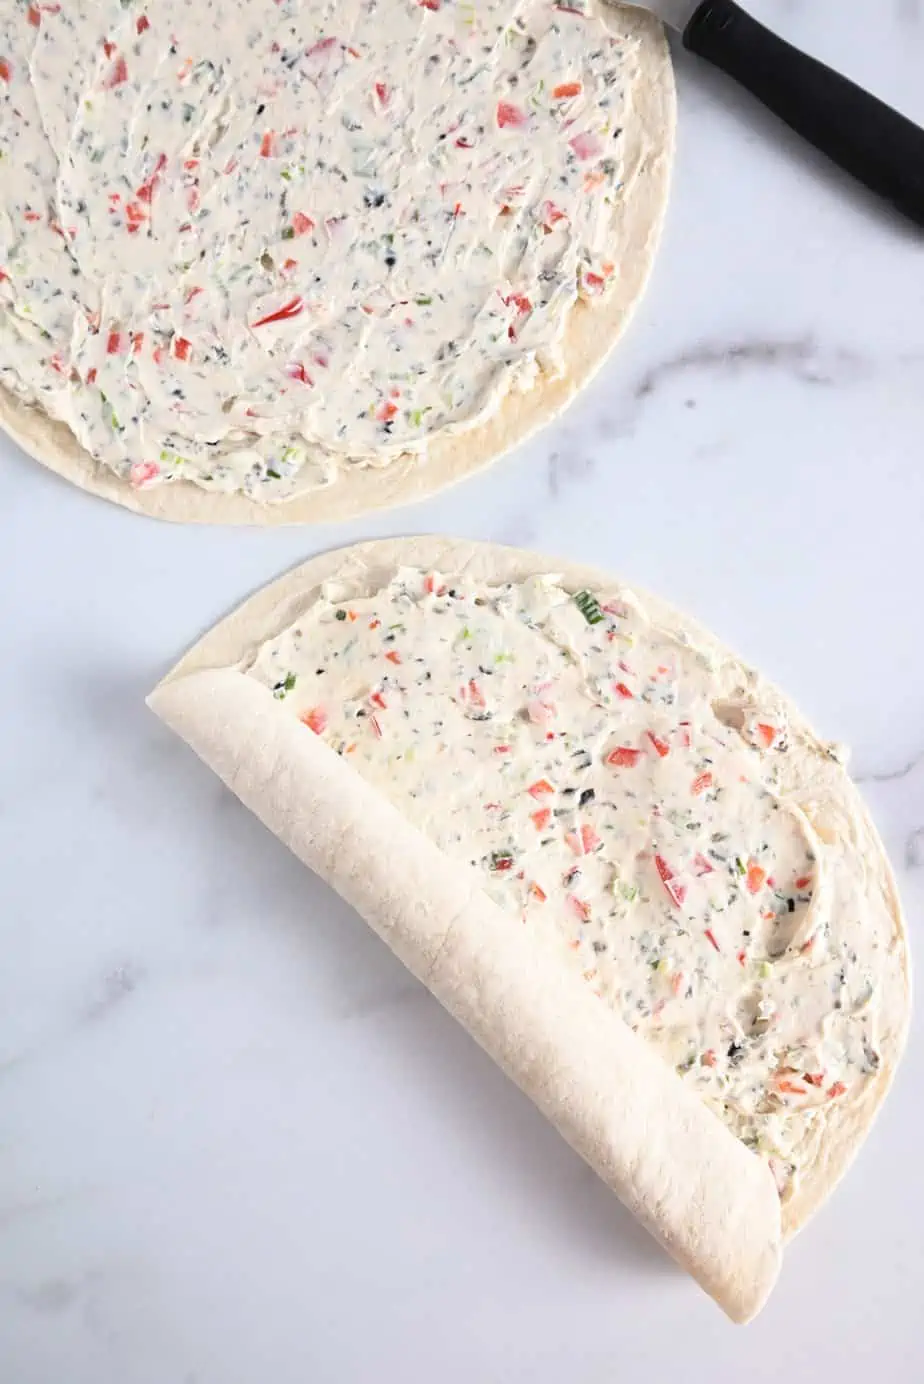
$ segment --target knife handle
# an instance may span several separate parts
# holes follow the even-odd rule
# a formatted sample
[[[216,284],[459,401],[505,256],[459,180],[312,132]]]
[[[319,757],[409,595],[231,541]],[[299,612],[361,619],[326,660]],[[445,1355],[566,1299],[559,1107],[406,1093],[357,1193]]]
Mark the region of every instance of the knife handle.
[[[733,78],[800,135],[918,225],[924,227],[924,130],[850,81],[776,36],[731,0],[705,0],[694,13],[683,34],[683,45]]]

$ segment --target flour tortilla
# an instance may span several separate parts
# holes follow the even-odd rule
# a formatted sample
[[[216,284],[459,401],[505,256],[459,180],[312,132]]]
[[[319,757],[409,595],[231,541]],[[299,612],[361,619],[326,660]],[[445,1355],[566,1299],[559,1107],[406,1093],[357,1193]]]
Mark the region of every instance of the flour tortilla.
[[[736,1322],[750,1319],[763,1304],[778,1274],[781,1239],[779,1200],[769,1170],[729,1133],[709,1109],[611,1009],[595,1000],[577,973],[563,967],[553,947],[538,943],[481,891],[474,871],[444,855],[320,739],[310,734],[275,701],[270,691],[240,671],[226,668],[172,676],[151,695],[150,705],[293,852],[344,896],[540,1109],[646,1227]]]
[[[613,214],[611,257],[617,266],[617,277],[607,297],[593,307],[579,300],[567,321],[563,347],[564,371],[558,379],[544,377],[527,393],[510,392],[494,415],[476,427],[437,438],[424,456],[404,454],[382,468],[352,465],[329,487],[304,493],[287,502],[262,505],[240,493],[224,494],[179,481],[149,489],[136,489],[83,450],[68,427],[0,387],[0,426],[32,457],[90,493],[152,517],[180,522],[273,525],[336,521],[422,498],[486,467],[556,417],[595,374],[617,342],[645,288],[660,235],[668,193],[673,150],[676,108],[673,75],[667,42],[660,24],[645,12],[605,6],[599,22],[642,43],[629,97],[631,116],[624,129],[625,191]]]
[[[880,1068],[867,1083],[862,1101],[833,1105],[827,1117],[823,1153],[783,1208],[783,1236],[792,1236],[830,1193],[859,1148],[890,1085],[906,1037],[911,1002],[906,933],[893,875],[881,842],[859,794],[839,762],[783,694],[742,663],[704,629],[648,593],[639,593],[653,622],[684,633],[699,646],[739,671],[743,697],[759,697],[761,707],[770,712],[778,705],[790,728],[791,750],[785,758],[787,778],[782,787],[799,803],[819,837],[846,841],[863,867],[863,885],[870,921],[888,961],[882,981]],[[517,582],[542,573],[557,573],[566,590],[612,590],[620,585],[610,573],[521,550],[433,537],[380,540],[318,556],[264,589],[206,634],[169,674],[166,684],[203,670],[226,668],[247,661],[260,644],[291,624],[318,597],[320,584],[342,575],[370,593],[387,583],[398,566],[414,566],[488,583]],[[680,1154],[673,1177],[679,1185],[692,1171]],[[499,1019],[498,1043],[504,1042],[503,1019]],[[488,1050],[494,1052],[490,1039],[478,1036]],[[557,1125],[555,1111],[542,1106]]]

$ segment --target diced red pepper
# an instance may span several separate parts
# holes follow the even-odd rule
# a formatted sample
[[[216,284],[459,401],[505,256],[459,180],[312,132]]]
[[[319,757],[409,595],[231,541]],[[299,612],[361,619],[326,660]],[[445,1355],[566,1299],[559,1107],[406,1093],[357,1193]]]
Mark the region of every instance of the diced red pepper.
[[[530,785],[527,790],[534,798],[538,798],[546,794],[554,793],[555,790],[553,786],[548,780],[543,778]]]
[[[597,135],[591,132],[580,132],[569,140],[570,146],[579,160],[585,160],[595,157],[603,151],[603,144]]]
[[[835,1098],[844,1094],[847,1089],[846,1085],[841,1081],[837,1081],[830,1086],[826,1093],[829,1098]]]
[[[527,123],[527,115],[517,106],[510,102],[499,101],[496,108],[496,120],[498,127],[503,128],[507,127],[520,128]]]
[[[10,83],[12,75],[12,67],[8,60],[4,58],[0,58],[0,80]]]
[[[294,213],[292,224],[295,235],[299,236],[313,230],[315,226],[314,222],[311,218],[300,211]]]
[[[518,293],[511,293],[504,301],[506,306],[512,303],[517,307],[519,314],[524,315],[532,312],[532,305],[530,300],[526,295]]]
[[[129,471],[130,484],[136,488],[141,488],[159,475],[159,466],[153,462],[148,461],[133,463]]]
[[[567,214],[558,207],[555,203],[550,200],[546,200],[541,205],[539,213],[540,221],[543,226],[546,230],[551,231],[557,223],[563,220],[567,220]]]
[[[693,860],[694,872],[699,878],[714,871],[714,867],[706,857],[701,853],[697,853]]]
[[[812,881],[811,876],[804,875],[799,877],[795,881],[795,888],[802,890],[808,887]]]
[[[382,82],[376,82],[374,86],[375,92],[380,104],[384,107],[388,106],[390,99],[390,92],[388,86]]]
[[[686,896],[687,890],[686,886],[676,881],[673,871],[661,854],[654,854],[654,861],[660,878],[673,902],[678,906],[682,904]]]
[[[702,1055],[701,1064],[707,1067],[714,1068],[717,1064],[717,1058],[714,1049],[709,1049]]]
[[[652,732],[645,732],[653,747],[656,751],[659,757],[663,758],[668,756],[670,752],[670,747],[667,742]]]
[[[382,402],[377,406],[374,414],[376,421],[383,422],[391,422],[398,413],[398,407],[390,399]]]
[[[173,342],[173,353],[177,359],[184,361],[188,360],[191,349],[191,342],[183,336],[175,336]]]
[[[325,710],[321,707],[315,707],[301,714],[299,720],[317,735],[322,734],[328,723],[328,716]]]
[[[778,733],[776,728],[766,723],[757,723],[756,728],[757,735],[761,742],[765,748],[770,748],[776,739]]]
[[[29,5],[27,12],[28,23],[34,27],[38,28],[41,23],[41,17],[39,9],[36,5]]]
[[[551,818],[551,809],[547,808],[536,811],[531,814],[531,819],[537,831],[541,831],[545,829]]]
[[[554,88],[552,94],[554,99],[566,99],[574,97],[580,94],[583,89],[583,84],[579,81],[571,82],[560,84]]]
[[[547,724],[556,714],[556,704],[537,698],[532,698],[527,704],[527,717],[532,724],[541,725]]]
[[[581,840],[584,853],[589,854],[602,844],[601,839],[592,826],[585,824],[580,827]]]
[[[128,76],[127,69],[127,65],[124,56],[120,54],[116,59],[105,79],[103,81],[102,85],[104,89],[112,89],[121,84],[127,81]]]
[[[808,1073],[803,1073],[803,1079],[811,1085],[815,1087],[821,1087],[824,1082],[824,1073],[816,1073],[812,1074]]]
[[[535,882],[530,883],[530,892],[535,899],[541,903],[547,901],[547,895],[543,889]]]
[[[746,886],[749,893],[754,894],[758,893],[763,886],[767,877],[767,872],[753,860],[752,860],[748,862],[746,877]]]
[[[311,57],[319,53],[329,52],[338,44],[339,40],[334,36],[329,36],[317,41],[306,50],[306,56]]]
[[[118,331],[111,331],[107,337],[107,355],[118,355],[125,354],[128,349],[128,338],[126,334]]]
[[[377,691],[370,694],[370,700],[372,704],[383,710],[387,708],[387,704],[384,698],[380,692]]]
[[[711,772],[706,771],[698,775],[693,781],[691,785],[691,792],[694,796],[698,796],[709,788],[713,786],[714,780],[713,776]]]
[[[297,316],[302,312],[304,305],[301,296],[296,296],[278,310],[265,316],[250,325],[255,328],[270,324],[279,321],[289,320]]]
[[[624,682],[613,682],[613,689],[622,699],[633,699],[634,694],[632,692]]]
[[[625,746],[619,746],[610,752],[606,757],[606,762],[616,767],[634,767],[643,755],[641,750]]]
[[[275,156],[275,131],[266,131],[262,138],[260,149],[260,157],[267,158]]]
[[[385,653],[385,658],[392,663],[396,665],[400,665],[402,661],[399,652],[392,650],[390,650]]]
[[[142,13],[136,21],[136,32],[139,35],[146,31],[150,28],[150,22],[146,15]]]
[[[708,928],[704,930],[704,935],[716,951],[719,952],[720,948],[719,944],[712,930]]]
[[[150,203],[153,198],[153,194],[159,181],[160,175],[167,163],[167,154],[160,153],[150,176],[136,191],[136,196],[140,202]]]
[[[567,900],[570,908],[578,917],[582,921],[587,921],[591,916],[591,909],[589,905],[575,895],[569,893]]]
[[[125,211],[126,217],[127,229],[130,234],[136,233],[147,218],[147,213],[141,203],[133,201],[126,204]]]

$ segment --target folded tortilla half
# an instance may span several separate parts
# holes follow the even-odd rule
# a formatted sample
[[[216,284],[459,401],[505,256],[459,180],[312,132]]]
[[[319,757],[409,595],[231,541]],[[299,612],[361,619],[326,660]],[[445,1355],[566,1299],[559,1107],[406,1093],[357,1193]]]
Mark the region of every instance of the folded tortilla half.
[[[783,1240],[818,1206],[855,1153],[885,1093],[904,1040],[910,1004],[906,942],[892,876],[880,843],[837,754],[813,735],[789,702],[693,623],[602,573],[495,546],[416,538],[363,545],[315,559],[265,590],[205,636],[151,695],[150,705],[295,854],[343,895],[529,1097],[633,1213],[736,1322],[759,1311],[777,1276]]]

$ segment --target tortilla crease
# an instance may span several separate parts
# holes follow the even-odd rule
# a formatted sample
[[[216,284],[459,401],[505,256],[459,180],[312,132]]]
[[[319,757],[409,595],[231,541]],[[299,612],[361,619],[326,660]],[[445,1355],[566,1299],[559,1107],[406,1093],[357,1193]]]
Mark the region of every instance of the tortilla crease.
[[[821,839],[843,841],[863,864],[862,876],[870,922],[882,936],[886,970],[879,978],[881,993],[880,1067],[868,1081],[862,1097],[830,1108],[818,1157],[801,1178],[796,1191],[782,1208],[782,1232],[789,1239],[823,1202],[852,1162],[889,1088],[906,1039],[911,1007],[910,965],[905,927],[893,874],[883,846],[860,795],[842,765],[780,690],[738,659],[709,632],[656,597],[637,591],[653,621],[685,636],[714,656],[768,712],[777,706],[789,724],[791,745],[781,789],[801,805]],[[411,566],[483,583],[520,582],[532,576],[555,573],[566,590],[612,591],[626,587],[606,571],[500,545],[426,536],[369,542],[319,555],[263,589],[205,635],[170,672],[160,688],[197,671],[246,665],[261,643],[287,628],[317,599],[322,582],[342,578],[369,595],[389,581],[398,567]]]
[[[262,504],[241,493],[210,492],[191,482],[176,481],[149,489],[137,489],[83,449],[69,428],[0,386],[0,425],[27,454],[86,491],[141,514],[174,522],[275,525],[338,521],[425,497],[485,468],[555,418],[598,371],[617,342],[645,288],[659,240],[669,190],[676,112],[675,89],[668,45],[661,25],[645,12],[606,6],[599,20],[613,32],[641,42],[639,60],[631,81],[629,99],[632,116],[624,128],[625,194],[613,210],[611,254],[620,271],[606,298],[593,307],[579,300],[567,320],[562,350],[564,369],[558,378],[545,376],[527,392],[510,391],[490,418],[472,427],[438,436],[424,454],[401,454],[384,466],[347,462],[337,480],[327,487],[304,491],[281,503]]]

